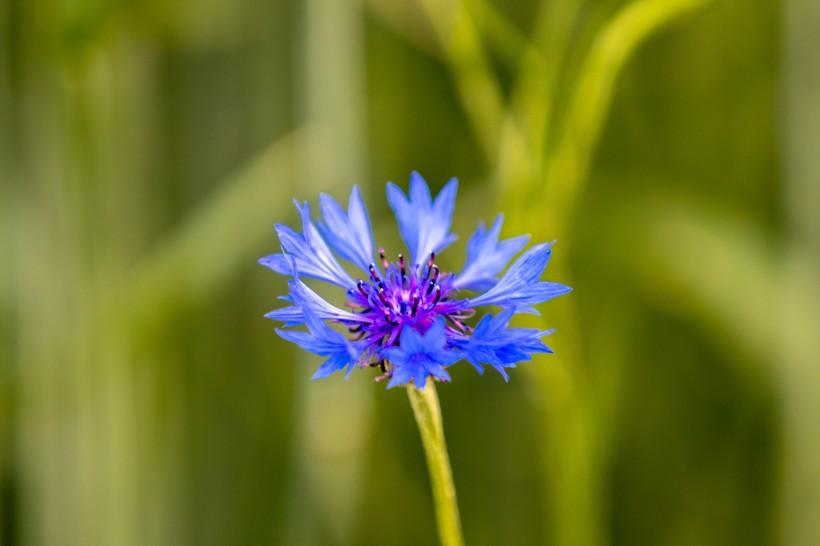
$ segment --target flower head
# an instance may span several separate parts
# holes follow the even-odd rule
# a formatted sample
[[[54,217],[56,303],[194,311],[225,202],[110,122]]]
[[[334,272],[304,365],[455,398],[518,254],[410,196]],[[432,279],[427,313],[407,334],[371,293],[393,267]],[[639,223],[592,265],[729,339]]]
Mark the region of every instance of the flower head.
[[[457,239],[450,231],[458,181],[450,180],[434,200],[423,177],[414,172],[411,176],[409,195],[390,182],[387,186],[387,199],[399,223],[399,231],[410,253],[390,262],[380,246],[377,260],[370,221],[359,190],[354,185],[346,212],[331,196],[319,195],[322,219],[313,224],[309,205],[296,203],[302,222],[302,234],[277,223],[282,252],[262,258],[259,262],[281,274],[290,275],[289,294],[281,298],[293,304],[268,313],[266,317],[283,322],[285,329],[304,324],[308,330],[276,329],[279,336],[327,359],[314,376],[314,380],[346,367],[348,375],[354,367],[379,367],[389,387],[412,382],[421,389],[429,376],[446,382],[451,379],[445,368],[464,359],[482,373],[484,364],[494,367],[507,380],[506,368],[530,359],[532,354],[552,352],[540,339],[552,331],[509,327],[510,318],[517,312],[537,313],[533,306],[572,290],[558,283],[539,281],[551,255],[551,244],[537,244],[526,251],[501,275],[508,263],[527,244],[528,235],[499,241],[503,218],[500,214],[488,231],[482,222],[468,241],[466,262],[459,274],[442,272],[436,263],[437,254]],[[306,276],[346,288],[346,311],[327,302],[302,281]],[[497,315],[487,314],[474,326],[470,326],[477,308],[495,305],[503,310]],[[354,280],[337,260],[337,255],[363,271],[360,279]],[[327,321],[347,328],[348,337],[327,325]],[[472,297],[463,297],[464,291],[476,294]]]

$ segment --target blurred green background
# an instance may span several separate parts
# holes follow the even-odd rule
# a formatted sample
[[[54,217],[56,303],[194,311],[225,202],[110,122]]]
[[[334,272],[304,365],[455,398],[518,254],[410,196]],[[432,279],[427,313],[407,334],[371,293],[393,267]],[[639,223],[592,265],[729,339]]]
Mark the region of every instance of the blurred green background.
[[[298,223],[291,198],[315,200],[321,190],[345,200],[352,182],[362,185],[380,243],[398,252],[399,240],[383,195],[386,180],[406,186],[411,169],[419,170],[436,190],[453,175],[462,182],[453,226],[462,239],[440,259],[456,271],[475,221],[506,212],[505,236],[528,232],[537,241],[558,239],[546,278],[573,285],[574,293],[542,306],[543,318],[519,317],[518,323],[558,329],[547,341],[557,352],[518,367],[508,384],[491,371],[482,377],[462,362],[439,390],[467,544],[634,545],[820,545],[820,213],[820,11],[815,0],[307,0],[303,2],[247,0],[3,0],[0,4],[0,545],[434,545],[434,518],[422,450],[405,392],[373,384],[368,370],[319,382],[308,381],[320,360],[280,340],[262,314],[279,306],[287,283],[254,261],[278,249],[273,222]]]

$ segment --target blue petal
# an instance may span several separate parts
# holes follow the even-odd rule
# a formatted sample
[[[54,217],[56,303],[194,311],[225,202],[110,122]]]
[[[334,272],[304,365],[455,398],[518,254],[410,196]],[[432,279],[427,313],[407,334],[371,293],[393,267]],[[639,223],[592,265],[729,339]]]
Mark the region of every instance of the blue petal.
[[[457,236],[449,233],[458,184],[455,178],[449,181],[433,202],[427,183],[417,172],[412,172],[410,183],[409,200],[399,187],[392,183],[387,183],[387,199],[398,221],[401,235],[411,254],[411,263],[418,264],[424,262],[431,252],[439,252],[456,240]]]
[[[362,316],[339,308],[332,305],[305,285],[299,278],[289,280],[289,297],[296,305],[275,310],[268,313],[264,317],[276,320],[285,321],[287,326],[304,323],[306,319],[304,309],[322,320],[331,320],[346,323],[365,323],[370,322]]]
[[[503,222],[503,215],[499,214],[488,232],[482,221],[467,243],[467,258],[461,273],[455,278],[453,286],[458,289],[467,289],[477,291],[489,289],[497,283],[496,277],[508,264],[512,257],[520,251],[527,243],[529,239],[529,235],[524,235],[498,242],[499,236]]]
[[[374,253],[374,247],[371,224],[358,187],[354,185],[349,201],[347,214],[343,209],[333,198],[325,194],[320,194],[320,207],[323,218],[323,222],[318,223],[318,227],[324,237],[338,255],[356,265],[366,272],[373,259]]]
[[[485,293],[468,301],[468,307],[476,307],[488,305],[497,305],[520,312],[532,311],[529,307],[567,293],[573,289],[560,284],[549,282],[538,282],[551,256],[550,244],[538,244],[526,252],[512,265],[495,286]]]
[[[405,325],[402,330],[400,340],[400,345],[386,349],[384,353],[392,364],[392,377],[388,384],[388,388],[413,381],[417,388],[422,389],[426,383],[427,377],[432,376],[444,381],[451,381],[450,377],[444,368],[460,359],[460,355],[454,351],[446,350],[447,341],[444,320],[437,320],[424,335],[419,334],[410,325]]]
[[[294,306],[290,306],[288,307],[282,308],[266,313],[263,317],[274,320],[285,322],[285,327],[291,327],[305,322],[302,315],[301,308]]]
[[[296,205],[301,215],[303,227],[303,233],[299,234],[286,225],[276,224],[276,230],[283,249],[293,261],[297,272],[303,276],[315,278],[347,288],[355,286],[353,280],[344,270],[333,255],[317,229],[311,221],[309,204],[306,202],[300,207],[297,201]],[[258,262],[281,274],[287,275],[292,273],[292,268],[288,259],[282,253],[261,258]]]
[[[276,329],[277,333],[283,338],[297,344],[304,349],[315,354],[328,358],[320,367],[314,375],[313,379],[324,378],[334,372],[348,367],[347,376],[359,360],[363,350],[361,345],[354,342],[348,342],[342,334],[333,330],[326,325],[311,311],[303,308],[303,313],[309,332],[298,332]]]
[[[477,369],[479,373],[483,373],[482,364],[492,365],[507,381],[508,376],[504,368],[515,367],[515,363],[531,360],[533,353],[552,353],[552,350],[541,341],[541,337],[553,332],[527,328],[507,328],[514,311],[509,309],[494,317],[488,314],[481,319],[471,337],[459,340],[454,343],[462,352],[462,356]]]

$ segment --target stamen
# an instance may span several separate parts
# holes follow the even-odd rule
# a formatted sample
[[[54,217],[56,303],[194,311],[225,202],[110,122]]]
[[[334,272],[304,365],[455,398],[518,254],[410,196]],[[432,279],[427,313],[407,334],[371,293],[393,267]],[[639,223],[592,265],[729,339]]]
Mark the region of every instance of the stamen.
[[[398,254],[398,258],[400,269],[402,289],[407,286],[406,266],[404,258],[402,254]]]
[[[450,321],[457,329],[463,333],[465,332],[465,325],[459,320],[458,320],[451,315],[445,315],[446,319]]]
[[[434,306],[438,303],[440,299],[442,294],[441,287],[440,285],[436,285],[435,290],[436,288],[436,291],[433,302],[433,306]]]
[[[380,288],[378,294],[378,296],[380,300],[386,307],[390,308],[391,306],[390,302],[386,299],[384,288]]]
[[[394,326],[398,326],[398,322],[395,321],[390,318],[389,311],[385,309],[384,314],[385,321],[389,323],[390,325]]]
[[[409,263],[404,254],[398,254],[395,262],[388,262],[383,247],[379,247],[378,254],[384,269],[378,267],[378,262],[371,263],[368,268],[370,278],[366,280],[359,279],[357,283],[358,292],[366,299],[363,304],[355,295],[355,289],[350,289],[351,299],[350,304],[356,308],[355,312],[363,315],[374,314],[371,320],[377,327],[372,329],[366,325],[349,326],[348,331],[357,340],[363,339],[386,346],[399,346],[400,326],[406,321],[421,315],[426,318],[426,313],[433,312],[438,303],[449,301],[450,296],[445,297],[444,289],[440,281],[446,276],[435,263],[436,253],[432,250],[425,261],[420,264]],[[460,310],[446,316],[448,327],[455,331],[465,333],[473,330],[462,321],[469,316],[471,310]],[[391,372],[390,362],[372,359],[369,366],[381,366],[388,377]],[[376,318],[382,312],[384,318]],[[384,339],[376,339],[383,335]]]
[[[473,331],[473,328],[465,323],[455,315],[448,314],[444,317],[453,324],[458,330],[464,334],[472,335]]]
[[[386,364],[384,359],[381,359],[378,364],[380,368],[382,373],[386,373]]]
[[[460,312],[460,318],[463,319],[468,319],[476,315],[476,310],[474,309],[465,309]]]

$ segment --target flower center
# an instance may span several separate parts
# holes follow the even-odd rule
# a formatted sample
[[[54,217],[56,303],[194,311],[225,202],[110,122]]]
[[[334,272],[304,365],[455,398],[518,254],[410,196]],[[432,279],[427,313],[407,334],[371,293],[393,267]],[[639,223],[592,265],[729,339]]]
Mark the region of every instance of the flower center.
[[[372,315],[395,327],[405,323],[423,326],[444,296],[448,296],[451,290],[441,284],[449,275],[442,275],[439,268],[435,263],[435,254],[431,253],[426,263],[420,271],[418,266],[408,267],[403,255],[399,254],[396,262],[389,263],[385,257],[384,249],[380,247],[379,252],[384,272],[380,272],[374,263],[369,266],[370,281],[359,280],[357,285],[358,291],[357,297],[352,299],[359,313]]]
[[[455,290],[452,286],[453,276],[448,273],[442,273],[435,263],[435,253],[431,252],[424,265],[409,265],[400,253],[396,262],[389,262],[385,257],[384,248],[379,248],[382,270],[374,264],[369,266],[370,280],[358,280],[357,289],[348,291],[348,306],[369,319],[367,324],[351,328],[349,333],[354,334],[354,340],[369,339],[380,347],[391,347],[399,344],[402,327],[407,324],[423,335],[441,316],[446,320],[448,329],[468,336],[473,329],[463,322],[473,316],[474,311],[465,307],[464,302],[454,298]]]

